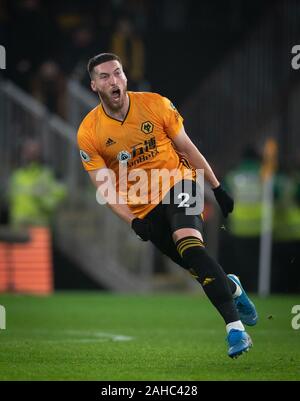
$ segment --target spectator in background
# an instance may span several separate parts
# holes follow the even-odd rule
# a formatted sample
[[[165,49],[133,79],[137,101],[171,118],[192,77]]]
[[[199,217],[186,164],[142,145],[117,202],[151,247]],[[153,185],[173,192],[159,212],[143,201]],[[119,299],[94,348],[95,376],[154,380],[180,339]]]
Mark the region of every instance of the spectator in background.
[[[150,89],[149,84],[145,79],[145,50],[143,40],[134,29],[133,25],[129,18],[123,16],[118,20],[115,31],[112,36],[111,43],[111,49],[112,53],[118,54],[122,60],[124,69],[127,73],[128,83],[129,88],[134,91],[147,91]]]
[[[261,164],[261,160],[255,148],[251,146],[247,146],[243,151],[241,163],[226,175],[225,180],[225,185],[235,200],[235,207],[234,212],[228,218],[228,230],[230,239],[222,251],[222,257],[225,270],[230,271],[234,270],[242,279],[248,291],[257,292],[258,276],[259,250],[262,209],[262,183],[260,174]],[[230,257],[225,256],[230,254]]]
[[[41,0],[21,0],[16,2],[7,2],[8,27],[7,42],[8,49],[11,49],[9,56],[9,63],[10,67],[7,69],[7,73],[12,80],[28,92],[32,92],[32,81],[41,64],[47,59],[54,57],[60,44],[60,36],[56,22],[46,13]]]
[[[52,170],[42,162],[40,143],[34,140],[30,139],[25,141],[22,148],[22,165],[14,171],[10,179],[8,195],[9,205],[10,223],[14,226],[32,226],[37,225],[46,226],[50,225],[53,214],[60,203],[66,197],[66,191],[64,185],[57,181]]]
[[[96,44],[94,40],[95,36],[92,29],[90,25],[82,25],[77,28],[72,34],[71,52],[73,53],[74,61],[76,62],[72,63],[72,68],[70,72],[70,77],[78,81],[82,81],[86,76],[86,65],[85,61],[88,54],[94,53],[96,50]],[[99,41],[97,44],[99,45]]]
[[[99,47],[103,47],[107,45],[102,39],[102,35],[98,34],[94,28],[92,20],[87,20],[82,22],[71,30],[67,35],[68,39],[65,41],[63,50],[59,57],[61,60],[61,64],[65,73],[68,77],[77,81],[89,88],[90,83],[86,76],[86,59],[92,54],[96,53]]]
[[[37,73],[32,82],[32,92],[33,96],[42,102],[50,111],[59,115],[63,118],[67,117],[66,116],[66,82],[65,77],[60,67],[54,60],[50,59],[42,63],[38,69]]]

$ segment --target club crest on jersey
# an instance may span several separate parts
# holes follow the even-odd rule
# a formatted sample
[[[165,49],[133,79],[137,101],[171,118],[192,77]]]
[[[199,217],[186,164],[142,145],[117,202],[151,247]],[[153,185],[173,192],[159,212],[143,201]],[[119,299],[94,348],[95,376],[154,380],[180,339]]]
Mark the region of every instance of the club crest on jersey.
[[[142,123],[141,128],[142,132],[146,133],[144,134],[149,134],[153,132],[154,124],[152,122],[148,121]]]
[[[81,150],[80,149],[80,154],[81,158],[84,162],[88,162],[90,161],[90,157],[85,151]]]
[[[118,153],[117,158],[118,159],[120,163],[127,163],[128,160],[131,159],[131,155],[128,151],[124,150]]]

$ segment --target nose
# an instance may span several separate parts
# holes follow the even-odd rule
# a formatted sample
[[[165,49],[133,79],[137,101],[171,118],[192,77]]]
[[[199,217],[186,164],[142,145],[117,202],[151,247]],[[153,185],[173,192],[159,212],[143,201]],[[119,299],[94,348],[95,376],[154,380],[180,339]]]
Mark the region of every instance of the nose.
[[[117,78],[112,74],[110,78],[110,82],[111,86],[114,86],[117,82]]]

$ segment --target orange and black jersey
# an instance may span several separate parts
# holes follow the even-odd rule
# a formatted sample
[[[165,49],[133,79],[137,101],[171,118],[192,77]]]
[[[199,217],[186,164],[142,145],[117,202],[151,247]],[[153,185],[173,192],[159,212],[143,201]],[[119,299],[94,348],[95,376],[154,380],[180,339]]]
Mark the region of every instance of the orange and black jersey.
[[[153,183],[151,179],[151,171],[165,169],[169,171],[176,171],[172,185],[181,180],[187,167],[186,162],[176,151],[171,140],[176,137],[182,128],[183,120],[173,104],[166,98],[156,93],[136,92],[128,92],[130,102],[129,109],[124,121],[117,120],[107,115],[101,104],[92,110],[83,120],[78,131],[78,144],[84,168],[88,171],[100,169],[106,167],[114,171],[116,178],[116,190],[120,189],[119,163],[127,165],[127,174],[142,169],[149,179],[141,184],[141,191],[149,195],[153,188]],[[149,197],[147,202],[135,202],[134,198],[127,199],[129,207],[136,216],[142,218],[154,208],[170,189],[170,185],[166,188],[161,188]],[[135,183],[128,180],[127,191]]]

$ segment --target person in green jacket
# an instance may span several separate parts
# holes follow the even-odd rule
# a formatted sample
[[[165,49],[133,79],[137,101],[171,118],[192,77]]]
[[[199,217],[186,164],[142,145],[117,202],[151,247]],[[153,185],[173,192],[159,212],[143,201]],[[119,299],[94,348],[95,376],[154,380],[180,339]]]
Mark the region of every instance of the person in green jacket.
[[[300,169],[295,167],[288,171],[282,169],[277,173],[275,184],[275,199],[274,222],[274,247],[272,269],[272,291],[279,293],[300,293]]]
[[[14,170],[10,178],[8,192],[10,221],[11,225],[16,226],[32,225],[49,226],[54,212],[58,206],[66,196],[66,190],[64,185],[57,180],[52,169],[42,162],[40,144],[34,140],[26,140],[23,145],[21,156],[22,160],[21,166]]]
[[[258,280],[259,248],[262,212],[262,183],[260,169],[261,171],[261,159],[255,148],[251,146],[247,146],[243,151],[241,160],[238,166],[226,174],[224,181],[225,187],[233,197],[235,201],[235,207],[234,211],[228,218],[226,245],[221,247],[224,260],[226,264],[226,270],[234,270],[242,279],[244,284],[248,291],[257,292]]]

